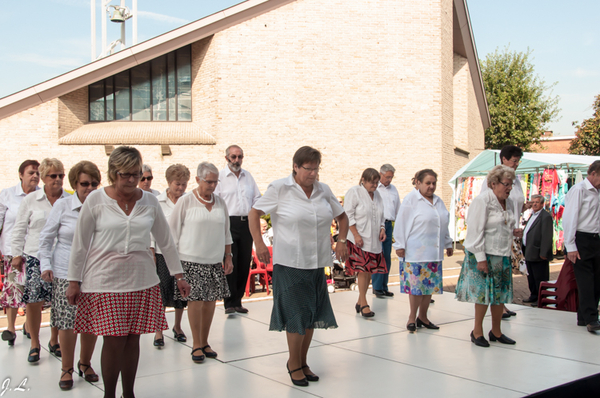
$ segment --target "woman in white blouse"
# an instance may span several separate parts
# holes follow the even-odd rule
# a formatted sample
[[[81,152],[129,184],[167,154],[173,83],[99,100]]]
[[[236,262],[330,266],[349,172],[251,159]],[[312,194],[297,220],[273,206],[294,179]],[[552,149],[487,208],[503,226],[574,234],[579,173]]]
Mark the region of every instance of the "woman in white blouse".
[[[100,171],[94,163],[87,161],[81,161],[72,167],[68,175],[70,184],[75,191],[74,195],[57,201],[53,207],[40,234],[40,241],[38,253],[43,280],[52,283],[52,305],[50,326],[58,329],[62,352],[62,371],[58,386],[63,390],[69,390],[73,387],[74,356],[77,334],[73,333],[76,306],[69,303],[65,294],[69,284],[67,277],[70,252],[76,225],[82,205],[90,193],[96,190],[101,180]],[[80,356],[77,366],[79,375],[89,382],[98,382],[98,376],[91,367],[91,360],[97,337],[92,334],[82,334]]]
[[[337,327],[327,290],[327,283],[323,268],[332,266],[330,227],[334,218],[338,221],[340,229],[336,251],[337,258],[344,262],[347,258],[346,236],[348,231],[348,219],[337,199],[326,184],[317,181],[321,158],[321,152],[305,145],[297,150],[293,158],[293,173],[288,177],[272,182],[265,193],[254,205],[249,214],[249,225],[256,247],[256,253],[260,262],[269,263],[270,257],[269,250],[261,238],[260,217],[265,214],[270,214],[273,227],[273,307],[269,329],[273,331],[286,331],[289,354],[287,369],[293,384],[299,386],[308,386],[308,382],[318,381],[319,377],[313,373],[307,363],[307,355],[315,328],[327,329]]]
[[[382,250],[382,244],[386,239],[383,199],[377,189],[380,178],[379,172],[372,168],[367,168],[362,174],[359,185],[351,188],[346,194],[344,200],[344,208],[349,220],[348,248],[349,256],[346,266],[352,273],[358,273],[358,281],[359,299],[354,309],[364,317],[372,317],[376,314],[370,310],[366,297],[372,273],[386,273],[388,266],[385,262]]]
[[[137,188],[137,184],[142,174],[142,156],[136,148],[123,146],[115,149],[109,157],[107,174],[110,185],[89,195],[82,206],[75,230],[69,263],[68,275],[69,285],[66,294],[70,304],[78,304],[73,331],[104,336],[101,358],[105,397],[111,398],[115,396],[117,382],[120,374],[122,382],[123,396],[134,397],[134,384],[139,358],[139,342],[141,334],[168,329],[160,296],[159,280],[150,247],[152,234],[162,251],[171,272],[176,278],[178,288],[185,297],[190,287],[184,279],[178,255],[169,230],[167,222],[155,196]]]
[[[478,346],[489,347],[489,342],[485,339],[483,331],[483,322],[488,306],[491,306],[492,326],[488,336],[491,341],[497,341],[504,344],[515,344],[515,341],[502,334],[501,327],[503,304],[512,301],[512,271],[510,257],[513,236],[522,236],[522,229],[515,228],[515,219],[512,202],[509,198],[515,176],[514,170],[506,166],[500,165],[493,168],[487,175],[487,184],[490,189],[477,196],[470,205],[467,217],[467,234],[464,242],[465,256],[456,288],[456,297],[459,301],[475,303],[475,313],[474,328],[470,335],[471,341]]]
[[[31,348],[28,358],[28,362],[37,362],[40,358],[40,352],[39,333],[41,321],[41,314],[44,302],[50,302],[52,298],[52,284],[42,280],[38,256],[39,242],[39,235],[54,204],[59,198],[71,196],[63,190],[64,166],[58,159],[46,158],[41,163],[39,169],[40,175],[44,185],[43,189],[25,197],[20,205],[11,238],[11,247],[13,256],[12,267],[18,270],[25,268],[26,277],[23,300],[26,304],[27,318],[27,330],[31,336]],[[60,357],[61,353],[58,341],[58,332],[57,328],[51,328],[51,335],[49,345],[50,352]]]
[[[198,364],[206,358],[216,358],[217,354],[209,345],[208,338],[217,300],[222,300],[230,294],[225,275],[230,274],[233,269],[229,215],[224,200],[213,193],[218,183],[219,170],[211,163],[203,162],[198,165],[196,181],[199,186],[189,194],[180,198],[172,211],[169,221],[171,232],[181,260],[186,280],[190,283],[191,289],[188,298],[188,314],[193,340],[192,360]],[[176,292],[175,299],[183,300],[184,298]]]
[[[401,292],[409,295],[410,311],[408,319],[407,328],[410,332],[415,332],[417,327],[423,326],[429,329],[440,329],[429,320],[427,314],[432,294],[443,294],[442,277],[442,265],[445,249],[448,256],[453,255],[452,242],[448,229],[449,221],[449,213],[440,197],[434,194],[437,182],[437,175],[432,169],[424,169],[416,173],[412,183],[416,188],[406,196],[397,216],[393,234],[395,241],[393,245],[400,260],[401,278]]]
[[[2,340],[7,341],[9,346],[14,345],[16,334],[15,323],[19,307],[24,309],[25,305],[22,300],[25,278],[24,270],[18,271],[12,267],[11,237],[17,214],[20,205],[25,196],[37,190],[40,178],[38,168],[40,164],[35,160],[26,160],[19,167],[19,184],[9,188],[3,189],[0,193],[0,256],[3,262],[4,269],[2,273],[4,277],[3,286],[0,298],[0,306],[6,311],[8,324],[7,329],[2,332]],[[26,327],[24,326],[22,334],[26,335]]]

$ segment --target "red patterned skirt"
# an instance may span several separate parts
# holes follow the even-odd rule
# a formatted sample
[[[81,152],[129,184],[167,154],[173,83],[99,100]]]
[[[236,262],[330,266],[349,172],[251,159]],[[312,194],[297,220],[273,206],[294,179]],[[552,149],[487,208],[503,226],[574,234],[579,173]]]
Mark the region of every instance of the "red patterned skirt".
[[[120,293],[81,293],[77,306],[74,327],[75,333],[85,333],[100,336],[126,336],[130,334],[137,334],[154,333],[159,330],[164,330],[168,329],[161,298],[159,284],[145,290]]]
[[[377,254],[364,251],[349,240],[347,242],[348,253],[349,257],[345,264],[348,275],[353,275],[360,272],[377,273],[387,273],[387,268],[385,259],[382,252]]]

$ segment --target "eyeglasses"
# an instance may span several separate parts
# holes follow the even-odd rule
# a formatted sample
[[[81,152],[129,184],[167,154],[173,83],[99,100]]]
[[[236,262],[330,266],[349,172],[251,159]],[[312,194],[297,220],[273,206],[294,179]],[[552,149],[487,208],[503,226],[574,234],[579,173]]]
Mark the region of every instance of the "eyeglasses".
[[[207,180],[203,178],[201,179],[207,183],[207,184],[212,185],[217,185],[219,181],[217,180]]]
[[[139,179],[141,178],[143,174],[141,173],[124,173],[119,172],[115,173],[118,174],[121,178],[129,180],[130,179],[133,177],[135,179]]]
[[[51,178],[52,179],[57,179],[55,178],[63,179],[65,175],[66,174],[60,173],[62,174],[50,174],[46,176]]]
[[[142,182],[147,181],[145,180],[151,181],[153,180],[153,176],[149,176],[147,177],[141,177],[140,181]]]
[[[96,181],[91,182],[85,181],[83,182],[79,182],[79,185],[85,188],[89,187],[90,185],[94,188],[96,188],[98,187],[100,183]]]
[[[510,187],[514,186],[514,183],[510,183],[498,182],[501,184],[505,187],[509,187],[510,185]]]
[[[230,158],[233,160],[239,159],[242,160],[244,156],[245,155],[230,155]]]
[[[321,171],[320,170],[320,167],[314,168],[309,168],[302,166],[300,167],[302,168],[310,173],[317,172]]]

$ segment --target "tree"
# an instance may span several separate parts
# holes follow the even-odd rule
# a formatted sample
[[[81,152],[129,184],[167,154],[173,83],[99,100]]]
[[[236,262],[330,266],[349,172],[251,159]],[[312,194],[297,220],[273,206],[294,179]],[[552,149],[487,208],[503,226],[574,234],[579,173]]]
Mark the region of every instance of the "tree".
[[[534,67],[530,60],[531,50],[524,52],[510,51],[507,46],[501,53],[497,48],[494,53],[488,54],[481,64],[482,74],[491,120],[491,126],[485,131],[485,148],[490,149],[499,149],[508,144],[515,145],[526,151],[531,149],[532,145],[540,143],[540,139],[547,123],[556,120],[560,110],[557,106],[560,97],[551,97],[551,89],[556,83],[549,86],[534,72]]]
[[[577,122],[573,122],[573,124],[577,130],[576,133],[576,137],[571,143],[569,150],[569,153],[583,155],[591,155],[596,156],[600,155],[600,94],[595,99],[593,106],[594,112],[592,117],[583,121],[581,125],[577,125]]]

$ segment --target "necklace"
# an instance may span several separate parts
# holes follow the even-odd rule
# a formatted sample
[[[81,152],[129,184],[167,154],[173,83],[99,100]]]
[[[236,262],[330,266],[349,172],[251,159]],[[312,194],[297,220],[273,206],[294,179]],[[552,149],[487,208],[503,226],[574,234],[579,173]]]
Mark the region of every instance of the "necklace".
[[[214,195],[212,193],[210,199],[211,200],[207,200],[203,199],[197,191],[198,190],[194,190],[194,192],[197,198],[202,202],[206,204],[210,204],[213,203],[214,199]]]

